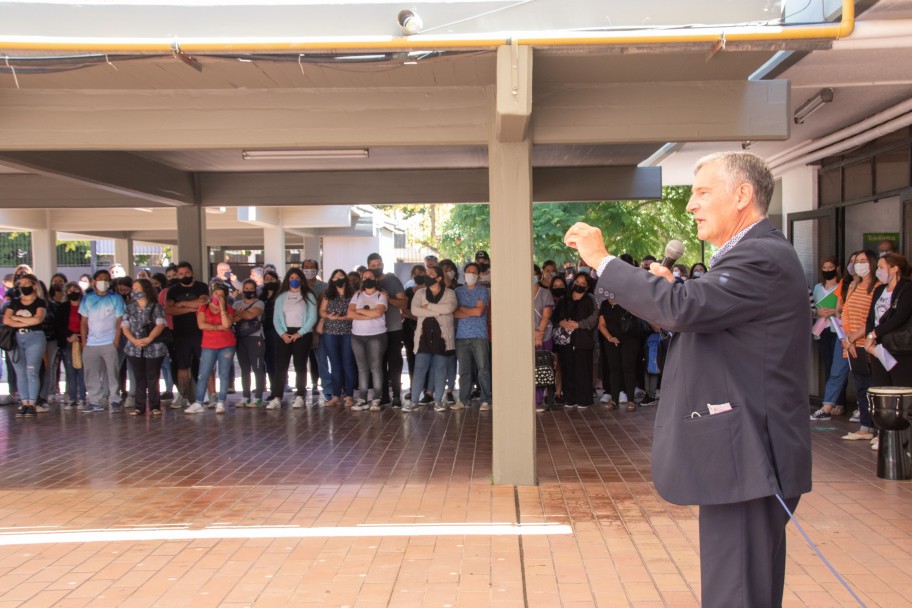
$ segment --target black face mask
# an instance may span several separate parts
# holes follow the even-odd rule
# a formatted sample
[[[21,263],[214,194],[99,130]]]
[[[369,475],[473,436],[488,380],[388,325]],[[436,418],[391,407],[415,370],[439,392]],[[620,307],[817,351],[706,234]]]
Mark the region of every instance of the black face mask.
[[[67,295],[69,301],[74,302],[79,301],[81,298],[81,294],[77,292],[72,292]]]
[[[586,286],[576,284],[573,288],[574,292],[581,294],[585,294],[588,290]]]
[[[374,273],[375,278],[379,280],[383,275],[383,267],[381,266],[370,270]]]
[[[172,279],[167,279],[167,285],[168,287],[176,285],[180,283],[180,281],[176,278],[170,278]]]
[[[834,270],[828,271],[822,271],[822,275],[825,280],[828,281],[833,279],[837,276],[837,272],[834,268]]]
[[[417,286],[421,286],[425,285],[426,281],[426,279],[425,275],[416,275],[413,280],[415,285]]]
[[[371,289],[376,288],[377,284],[376,280],[372,279],[367,279],[362,282],[363,289]]]
[[[552,289],[552,295],[555,297],[561,297],[565,296],[567,292],[567,288],[556,288]]]
[[[245,299],[251,299],[255,297],[257,292],[253,291],[244,291],[243,294]]]
[[[34,286],[20,286],[19,289],[20,293],[25,296],[28,296],[33,294],[35,290]]]
[[[194,280],[192,276],[188,276],[190,277],[184,277],[180,279],[180,283],[186,286],[189,286],[193,284]]]
[[[352,283],[352,289],[356,291],[360,290],[361,289],[361,285],[360,281],[356,281]]]
[[[331,283],[337,288],[343,288],[347,282],[347,279],[343,278],[338,278],[340,279],[336,279]]]
[[[484,263],[478,263],[479,271],[482,273],[487,272],[490,268],[490,264]]]

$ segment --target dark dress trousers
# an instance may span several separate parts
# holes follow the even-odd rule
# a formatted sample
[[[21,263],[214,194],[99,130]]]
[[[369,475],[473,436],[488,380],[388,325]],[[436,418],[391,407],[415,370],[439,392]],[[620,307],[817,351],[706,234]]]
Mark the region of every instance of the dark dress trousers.
[[[774,495],[780,494],[793,507],[799,496],[811,490],[811,453],[808,382],[811,341],[807,310],[807,289],[803,271],[793,247],[767,218],[753,226],[738,244],[722,255],[701,280],[673,283],[615,259],[608,263],[596,286],[596,298],[603,299],[612,291],[618,303],[639,317],[673,332],[663,376],[661,405],[656,415],[652,457],[652,476],[659,494],[671,503],[700,506],[703,606],[773,606],[781,604],[785,557],[784,527],[788,520]],[[709,416],[707,404],[731,404],[731,411]],[[757,560],[770,561],[769,567],[756,567]]]

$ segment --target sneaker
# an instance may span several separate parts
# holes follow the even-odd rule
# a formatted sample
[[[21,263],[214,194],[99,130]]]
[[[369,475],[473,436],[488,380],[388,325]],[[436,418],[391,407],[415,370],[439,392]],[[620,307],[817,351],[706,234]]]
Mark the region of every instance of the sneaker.
[[[646,397],[641,403],[640,405],[643,406],[653,406],[658,404],[658,400],[659,399]]]
[[[264,400],[260,399],[256,399],[247,405],[248,408],[256,408],[262,406]]]
[[[381,404],[380,400],[376,399],[375,399],[373,400],[372,400],[369,407],[370,411],[380,411],[381,409]]]
[[[825,408],[821,408],[817,410],[817,411],[810,415],[810,421],[824,421],[831,420],[831,414],[823,409]]]
[[[24,407],[25,410],[24,417],[36,417],[37,413],[36,411],[37,407],[38,406],[28,406]]]
[[[434,411],[437,412],[441,412],[446,411],[447,408],[446,403],[443,399],[439,402],[434,402]]]
[[[871,449],[874,450],[878,450],[879,448],[879,441],[876,437],[871,440]]]
[[[402,406],[401,411],[404,413],[408,413],[412,412],[414,408],[411,402],[407,402]]]
[[[472,392],[470,398],[470,400],[475,400],[480,399],[481,393],[480,394],[480,389],[476,387]]]
[[[173,392],[174,391],[169,391],[164,393],[160,396],[161,401],[174,401],[175,396]]]
[[[217,414],[224,414],[226,410],[225,407],[225,403],[220,401],[216,403],[215,412]]]
[[[602,404],[606,404],[611,400],[611,396],[610,394],[606,392],[601,397],[599,401]]]
[[[113,413],[119,413],[123,412],[123,407],[121,402],[113,402],[110,407],[110,411]]]
[[[856,409],[851,416],[849,420],[851,422],[860,422],[860,410]]]
[[[575,404],[571,404],[567,403],[569,404],[564,404],[563,408],[564,407],[566,409],[573,409],[577,407],[577,405]]]
[[[42,403],[43,404],[37,404],[34,406],[30,406],[34,408],[36,412],[41,413],[46,413],[50,411],[50,409],[47,405]]]
[[[454,396],[452,392],[451,391],[446,393],[446,402],[449,404],[454,404],[456,401]]]
[[[625,392],[621,391],[619,395],[619,401],[622,405],[623,404],[628,402],[628,398]]]
[[[402,406],[402,401],[398,398],[393,400],[391,404],[392,408],[401,408]]]
[[[194,402],[194,403],[187,407],[184,411],[185,414],[191,414],[204,413],[205,409],[202,404],[198,402]]]
[[[346,396],[343,401],[343,406],[347,408],[351,408],[353,406],[354,402],[353,398],[349,396]]]
[[[455,410],[459,410],[464,409],[465,406],[460,401],[456,401],[456,402],[450,405],[450,409]]]
[[[28,409],[28,406],[21,406],[17,411],[15,416],[18,418],[25,417],[27,413]]]
[[[479,411],[487,411],[491,410],[491,404],[487,402],[482,402],[479,407]]]
[[[252,400],[249,398],[242,398],[240,402],[237,405],[238,408],[242,408],[247,407],[249,406]]]
[[[364,411],[370,408],[368,403],[363,399],[358,399],[351,408],[354,411]]]
[[[831,411],[831,415],[834,416],[841,416],[845,414],[845,407],[840,405],[837,405],[832,407]]]
[[[547,406],[543,403],[536,405],[536,412],[538,413],[542,413],[548,410]]]
[[[421,404],[430,404],[434,402],[433,396],[429,395],[426,392],[421,398],[419,402]]]
[[[299,409],[304,407],[305,403],[304,397],[298,396],[297,395],[293,401],[293,402],[291,407],[295,409]]]
[[[277,397],[270,400],[267,405],[265,409],[269,410],[273,410],[280,409],[282,404],[280,398]]]
[[[87,404],[80,410],[84,413],[93,413],[104,412],[105,408],[99,404]]]

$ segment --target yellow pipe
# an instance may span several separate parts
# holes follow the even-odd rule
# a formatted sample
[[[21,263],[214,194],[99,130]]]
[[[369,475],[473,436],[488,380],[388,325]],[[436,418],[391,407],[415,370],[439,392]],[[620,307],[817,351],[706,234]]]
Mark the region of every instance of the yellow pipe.
[[[842,18],[839,23],[805,26],[759,26],[730,29],[720,27],[701,29],[698,33],[691,29],[644,30],[603,33],[584,32],[572,33],[561,32],[549,35],[540,32],[489,34],[484,37],[470,36],[441,36],[417,35],[405,37],[359,37],[295,38],[270,40],[234,38],[228,39],[131,39],[67,38],[65,42],[39,37],[0,36],[0,50],[42,51],[149,52],[171,52],[177,43],[181,51],[190,53],[245,52],[286,52],[309,51],[333,52],[366,51],[402,51],[494,48],[507,44],[518,44],[538,47],[627,45],[677,43],[713,43],[723,38],[727,41],[765,41],[845,38],[853,32],[855,20],[854,0],[842,0]]]

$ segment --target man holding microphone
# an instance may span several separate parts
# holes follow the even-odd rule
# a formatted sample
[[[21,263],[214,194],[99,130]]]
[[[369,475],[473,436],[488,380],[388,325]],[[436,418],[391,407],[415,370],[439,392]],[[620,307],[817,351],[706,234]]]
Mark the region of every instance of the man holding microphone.
[[[618,303],[640,318],[673,332],[663,377],[662,404],[656,415],[652,455],[653,482],[661,496],[674,504],[699,505],[702,604],[704,608],[773,607],[782,603],[786,557],[785,526],[801,495],[811,490],[811,445],[808,424],[808,369],[810,353],[805,276],[793,247],[766,217],[774,185],[771,173],[762,159],[747,152],[713,154],[697,162],[692,196],[687,207],[697,223],[698,237],[717,246],[709,272],[698,281],[675,282],[668,268],[653,262],[648,273],[616,259],[607,252],[599,229],[577,222],[564,238],[599,275],[595,295],[601,301],[611,292]],[[706,383],[688,381],[708,371]]]

